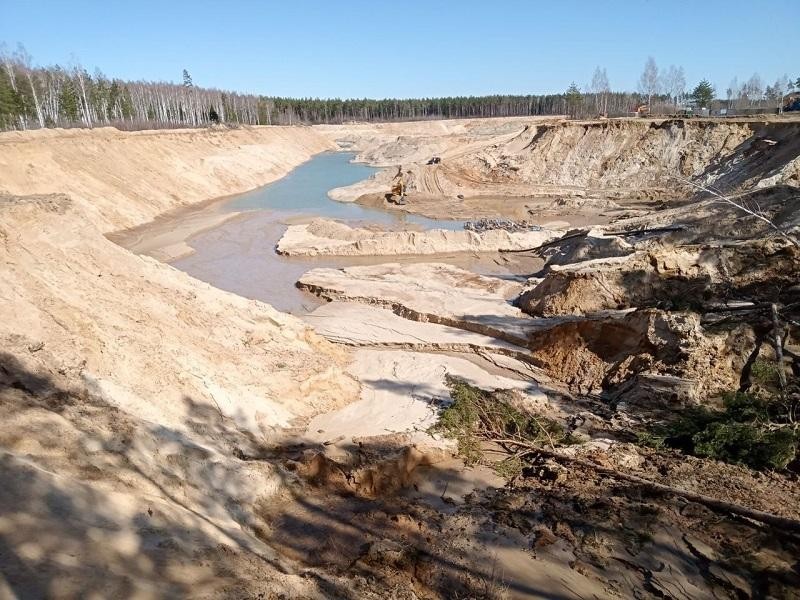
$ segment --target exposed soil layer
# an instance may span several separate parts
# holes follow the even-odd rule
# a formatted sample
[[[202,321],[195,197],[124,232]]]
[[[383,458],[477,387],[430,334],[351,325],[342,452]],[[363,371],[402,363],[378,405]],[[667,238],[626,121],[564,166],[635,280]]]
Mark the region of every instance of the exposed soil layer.
[[[638,374],[647,372],[664,373],[689,380],[694,400],[737,386],[743,365],[756,345],[756,335],[746,327],[734,327],[711,332],[702,329],[700,315],[653,310],[596,312],[585,317],[557,313],[547,318],[530,318],[506,300],[520,286],[474,275],[446,265],[428,264],[406,265],[386,264],[378,266],[341,269],[315,269],[302,277],[298,285],[329,300],[365,303],[384,307],[404,318],[425,323],[433,323],[503,340],[519,348],[514,356],[530,362],[551,378],[564,384],[572,393],[587,394],[608,390]]]
[[[800,250],[778,240],[761,240],[729,246],[709,244],[675,248],[660,245],[628,255],[625,259],[595,260],[590,264],[578,262],[566,266],[552,267],[541,282],[521,295],[518,301],[520,308],[531,315],[546,316],[569,314],[588,314],[604,310],[647,306],[673,308],[701,308],[744,299],[764,302],[790,298],[799,292],[792,288],[800,278]]]
[[[408,190],[407,204],[395,208],[432,217],[451,216],[462,218],[503,215],[512,218],[573,218],[577,224],[602,223],[593,216],[604,212],[608,218],[624,209],[652,208],[670,199],[676,200],[697,195],[697,190],[688,180],[713,186],[727,193],[781,184],[800,186],[800,149],[798,121],[666,120],[631,120],[521,123],[517,134],[501,134],[477,147],[478,141],[462,147],[455,145],[440,151],[441,162],[430,166],[413,154],[389,155],[390,146],[366,135],[350,146],[362,150],[362,158],[380,163],[382,157],[394,157],[394,164],[402,163]],[[387,190],[390,172],[368,185],[361,185],[348,194],[340,192],[334,197],[375,204]]]

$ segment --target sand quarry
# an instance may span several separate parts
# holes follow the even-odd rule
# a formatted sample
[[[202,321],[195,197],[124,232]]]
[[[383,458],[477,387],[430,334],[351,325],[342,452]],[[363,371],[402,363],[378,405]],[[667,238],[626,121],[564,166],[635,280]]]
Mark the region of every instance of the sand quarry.
[[[723,392],[740,388],[756,359],[775,361],[767,328],[733,317],[732,299],[786,306],[783,370],[798,375],[800,251],[792,242],[800,233],[800,120],[773,117],[766,120],[620,120],[587,122],[528,118],[120,133],[116,129],[31,131],[0,134],[0,341],[0,598],[796,598],[800,592],[800,486],[796,469],[764,472],[636,444],[635,427],[662,413],[716,403]],[[231,196],[274,182],[320,153],[346,150],[380,170],[369,179],[327,192],[332,201],[436,219],[509,219],[527,226],[440,230],[390,228],[318,218],[281,225],[274,260],[304,261],[293,291],[315,299],[304,314],[287,314],[190,276],[169,263],[192,254],[197,235],[250,216],[220,210]],[[448,438],[433,427],[450,401],[450,377],[505,395],[517,404],[564,426],[574,443],[535,455],[520,473],[509,475],[484,463],[467,467]],[[788,235],[700,190],[697,183],[758,209]],[[399,167],[407,183],[407,203],[393,205],[385,196]]]

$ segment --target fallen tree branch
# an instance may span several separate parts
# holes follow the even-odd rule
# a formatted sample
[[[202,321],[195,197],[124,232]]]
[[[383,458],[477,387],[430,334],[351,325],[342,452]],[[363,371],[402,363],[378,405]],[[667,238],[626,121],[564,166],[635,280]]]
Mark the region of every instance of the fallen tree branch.
[[[673,178],[688,184],[717,198],[722,202],[727,204],[743,212],[760,220],[765,223],[778,234],[796,247],[800,248],[800,241],[782,229],[770,219],[757,210],[752,210],[748,208],[743,204],[735,201],[730,197],[723,194],[707,186],[694,182],[689,179],[672,175]]]
[[[524,448],[559,461],[571,463],[617,479],[640,485],[653,492],[682,497],[690,501],[698,503],[718,511],[730,513],[795,533],[800,535],[800,521],[751,508],[719,500],[712,497],[659,483],[634,475],[621,472],[584,459],[568,456],[558,452],[545,449],[530,443],[514,439],[501,439],[489,440],[499,444],[515,445],[520,448]]]
[[[665,233],[677,231],[683,231],[687,229],[687,227],[683,225],[678,225],[674,226],[670,226],[650,228],[618,232],[604,232],[605,235],[624,237],[654,233]]]
[[[557,239],[549,241],[533,248],[521,249],[500,249],[499,253],[520,253],[536,251],[557,245],[562,242],[587,236],[589,232],[588,230],[573,234],[567,235]]]
[[[688,228],[683,225],[677,225],[675,226],[670,226],[638,229],[634,230],[617,232],[603,232],[603,235],[615,237],[630,237],[638,235],[642,235],[660,233],[665,233],[677,231],[683,231]],[[564,236],[532,248],[520,249],[500,249],[499,253],[521,253],[538,251],[549,247],[556,246],[561,243],[569,240],[586,237],[590,231],[581,231],[581,232]]]

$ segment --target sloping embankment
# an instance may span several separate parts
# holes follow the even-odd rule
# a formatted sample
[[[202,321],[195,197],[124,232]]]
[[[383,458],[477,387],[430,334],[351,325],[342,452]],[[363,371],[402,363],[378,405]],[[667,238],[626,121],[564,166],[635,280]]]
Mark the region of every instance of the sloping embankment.
[[[462,166],[471,166],[485,178],[543,185],[575,186],[608,190],[626,189],[636,193],[650,189],[674,190],[681,177],[726,187],[726,191],[780,183],[800,184],[800,121],[755,122],[751,121],[675,119],[659,121],[632,120],[579,122],[533,125],[505,144],[489,147],[482,152],[464,159]]]
[[[330,144],[306,128],[260,130],[121,133],[113,130],[17,133],[0,135],[0,192],[0,209],[0,302],[4,317],[0,323],[0,539],[3,550],[0,596],[9,582],[20,597],[186,597],[265,578],[293,596],[309,596],[301,579],[281,575],[273,552],[253,533],[264,529],[253,508],[282,488],[280,475],[267,461],[254,459],[274,430],[356,398],[358,385],[343,371],[344,352],[316,336],[301,322],[266,305],[217,290],[152,259],[131,254],[109,241],[103,233],[143,222],[170,208],[240,191],[270,182]]]
[[[186,130],[121,132],[112,128],[89,130],[48,130],[0,133],[0,193],[18,195],[66,193],[104,233],[142,224],[171,209],[214,198],[243,192],[274,181],[317,153],[337,148],[334,143],[311,128],[299,127],[264,127],[233,130]]]
[[[685,180],[715,186],[727,193],[780,184],[800,187],[800,120],[787,118],[762,121],[751,120],[689,119],[655,120],[633,119],[593,121],[541,121],[517,122],[517,134],[472,139],[470,144],[438,144],[442,164],[428,165],[423,161],[403,163],[410,202],[403,210],[416,211],[426,197],[453,198],[457,196],[488,198],[495,197],[559,197],[580,196],[620,200],[667,199],[693,197],[699,191]],[[362,154],[379,163],[387,162],[382,153],[384,145],[365,136],[360,142]],[[364,185],[337,191],[337,198],[350,199],[356,193],[365,194],[389,189],[384,181],[380,190]],[[450,206],[438,205],[439,210],[445,214],[464,204],[463,200]]]

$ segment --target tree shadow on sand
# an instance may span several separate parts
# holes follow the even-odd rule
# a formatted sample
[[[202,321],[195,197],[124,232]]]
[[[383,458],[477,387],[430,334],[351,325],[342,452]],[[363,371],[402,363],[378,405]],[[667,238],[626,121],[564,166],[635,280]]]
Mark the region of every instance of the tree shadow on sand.
[[[644,598],[689,582],[699,590],[757,590],[793,583],[792,573],[776,566],[768,572],[735,564],[715,536],[732,535],[732,520],[704,514],[697,523],[688,542],[674,533],[676,500],[644,498],[634,485],[610,485],[591,473],[574,473],[559,483],[544,466],[531,471],[523,487],[471,491],[457,482],[477,477],[457,463],[427,459],[396,436],[346,443],[349,461],[335,462],[319,453],[322,447],[297,437],[292,445],[267,444],[209,405],[186,398],[186,431],[141,421],[82,390],[71,389],[57,377],[35,373],[10,354],[0,354],[0,589],[22,598],[69,597],[264,597],[316,595],[333,598],[434,597],[532,597],[566,599],[645,589]],[[781,536],[748,523],[735,522],[746,551],[763,545],[783,557],[797,549]],[[589,551],[590,541],[601,539],[605,552]],[[734,583],[719,583],[720,572]]]

